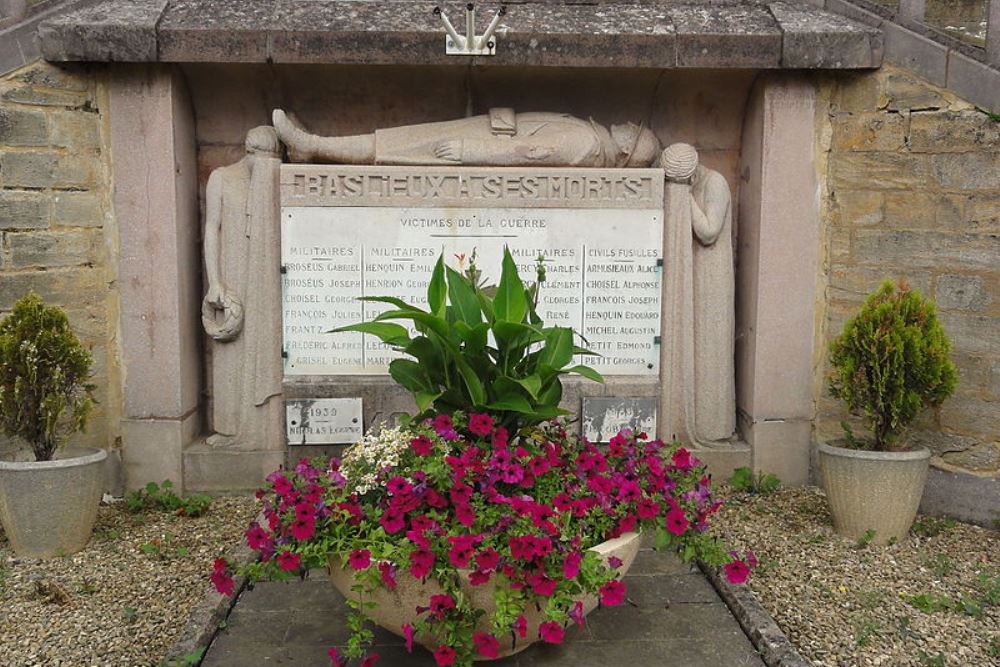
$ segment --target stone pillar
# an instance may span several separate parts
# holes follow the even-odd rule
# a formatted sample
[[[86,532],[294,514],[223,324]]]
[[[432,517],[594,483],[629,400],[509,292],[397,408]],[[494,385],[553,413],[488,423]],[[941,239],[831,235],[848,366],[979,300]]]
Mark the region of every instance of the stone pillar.
[[[737,285],[737,403],[741,433],[751,446],[754,470],[776,473],[788,486],[808,483],[813,406],[813,360],[820,240],[814,130],[815,90],[812,82],[786,74],[760,78],[754,88],[744,121],[741,156],[743,181],[740,191]]]
[[[201,428],[199,408],[201,388],[200,271],[198,197],[193,109],[179,71],[164,65],[120,65],[112,70],[109,81],[111,139],[114,190],[113,205],[119,233],[118,286],[120,297],[119,342],[123,371],[123,461],[126,487],[137,488],[148,482],[169,479],[179,487],[183,484],[182,449],[196,437]]]

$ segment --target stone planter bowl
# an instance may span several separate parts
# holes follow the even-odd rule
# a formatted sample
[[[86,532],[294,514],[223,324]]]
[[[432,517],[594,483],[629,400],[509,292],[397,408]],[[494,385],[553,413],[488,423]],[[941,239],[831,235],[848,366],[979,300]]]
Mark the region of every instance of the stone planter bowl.
[[[55,460],[22,462],[0,461],[0,520],[15,553],[21,558],[49,558],[71,554],[83,549],[89,541],[104,488],[104,462],[107,457],[106,450],[85,448],[58,449]]]
[[[413,578],[403,567],[397,573],[397,586],[393,591],[379,587],[372,596],[377,607],[366,611],[369,618],[378,625],[402,637],[402,625],[406,623],[415,624],[417,617],[416,606],[427,606],[430,596],[444,592],[433,578],[423,581]],[[629,532],[620,537],[602,542],[591,549],[606,559],[613,556],[622,560],[622,564],[618,571],[622,577],[631,566],[640,548],[641,538],[639,533]],[[511,636],[499,637],[500,643],[499,657],[503,658],[519,652],[538,640],[538,627],[544,620],[542,613],[531,607],[524,612],[527,622],[527,635],[524,639],[518,638],[516,644]],[[468,571],[462,571],[462,591],[475,606],[486,611],[486,619],[495,612],[494,587],[491,583],[473,587],[468,580]],[[355,582],[353,571],[341,565],[341,556],[330,556],[328,569],[331,581],[336,589],[346,597],[357,596],[351,589]],[[438,642],[431,636],[417,635],[414,641],[431,650],[437,648]],[[584,612],[589,613],[598,606],[597,596],[583,596],[579,598],[584,604]],[[489,632],[488,621],[483,620],[479,629]]]
[[[897,452],[884,452],[848,449],[824,443],[819,445],[819,465],[822,484],[827,496],[836,532],[851,539],[860,539],[870,530],[875,530],[873,544],[883,545],[893,540],[899,541],[906,537],[916,515],[928,474],[931,451],[925,448],[913,451]]]

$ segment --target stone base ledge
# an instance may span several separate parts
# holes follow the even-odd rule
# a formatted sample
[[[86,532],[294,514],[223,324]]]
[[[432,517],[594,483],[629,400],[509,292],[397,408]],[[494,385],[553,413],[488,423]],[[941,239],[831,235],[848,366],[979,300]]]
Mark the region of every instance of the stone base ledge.
[[[955,470],[947,470],[932,464],[927,480],[919,509],[920,513],[939,516],[947,516],[989,528],[1000,528],[996,523],[1000,514],[1000,479],[990,476],[982,476]]]
[[[127,4],[108,0],[91,7],[45,21],[39,32],[43,56],[50,61],[190,62],[265,62],[282,63],[468,65],[469,56],[445,56],[445,32],[433,11],[435,1],[331,0],[324,2],[300,2],[293,0],[137,0]],[[599,3],[541,2],[510,5],[497,30],[497,55],[477,58],[477,63],[504,66],[763,68],[855,69],[879,67],[883,53],[880,30],[801,2],[717,2],[691,5],[614,0]],[[464,3],[452,0],[440,3],[460,32],[464,32]],[[477,30],[483,31],[490,16],[481,4]]]

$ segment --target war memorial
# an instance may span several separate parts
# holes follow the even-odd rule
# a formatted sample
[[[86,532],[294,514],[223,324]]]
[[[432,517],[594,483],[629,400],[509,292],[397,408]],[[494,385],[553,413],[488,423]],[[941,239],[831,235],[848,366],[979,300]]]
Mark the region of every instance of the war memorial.
[[[986,2],[982,46],[927,28],[933,15],[910,0],[893,9],[864,0],[672,2],[634,1],[477,3],[357,0],[135,0],[67,3],[7,30],[0,15],[0,124],[0,315],[31,291],[61,309],[93,357],[93,404],[75,444],[102,451],[100,491],[111,499],[168,480],[180,495],[245,496],[303,459],[340,457],[348,446],[450,400],[449,380],[403,378],[401,359],[429,360],[397,341],[444,334],[411,314],[400,329],[333,330],[394,317],[404,303],[434,312],[438,260],[494,299],[507,252],[523,281],[539,281],[528,318],[577,333],[556,395],[530,377],[519,381],[520,398],[474,402],[484,412],[525,414],[547,395],[570,416],[573,435],[605,447],[623,429],[683,445],[719,484],[745,468],[759,481],[772,474],[786,487],[841,486],[825,449],[857,411],[837,400],[835,339],[882,281],[901,281],[935,302],[955,376],[902,433],[908,449],[927,451],[913,509],[994,529],[1000,512],[1000,92],[1000,1]],[[784,663],[756,639],[689,664]],[[205,665],[239,664],[238,643],[222,636]],[[493,321],[489,303],[469,316],[451,291],[449,320]],[[630,636],[609,637],[604,660],[625,660]],[[0,439],[0,452],[13,460],[26,456],[25,440]],[[255,613],[279,617],[286,603],[269,599]],[[640,556],[635,577],[663,575]],[[316,612],[338,616],[346,610],[322,600]],[[503,345],[504,329],[491,329],[486,347]],[[476,379],[463,377],[461,390],[475,396]],[[466,350],[479,339],[459,328]],[[591,640],[608,628],[595,619]]]

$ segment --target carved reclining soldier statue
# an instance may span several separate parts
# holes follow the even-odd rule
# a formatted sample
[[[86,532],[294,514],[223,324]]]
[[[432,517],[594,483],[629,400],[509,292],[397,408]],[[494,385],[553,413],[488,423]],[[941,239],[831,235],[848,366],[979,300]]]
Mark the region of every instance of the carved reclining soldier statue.
[[[516,113],[510,108],[495,108],[489,114],[454,120],[382,129],[370,134],[336,137],[327,137],[309,133],[279,108],[273,112],[273,123],[293,162],[319,162],[341,164],[603,167],[649,167],[661,151],[660,143],[650,129],[631,123],[611,126],[610,130],[592,120],[583,120],[566,114],[549,112]]]

